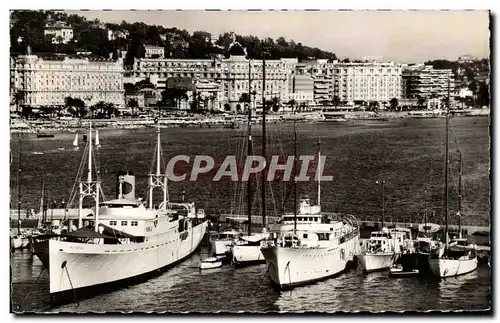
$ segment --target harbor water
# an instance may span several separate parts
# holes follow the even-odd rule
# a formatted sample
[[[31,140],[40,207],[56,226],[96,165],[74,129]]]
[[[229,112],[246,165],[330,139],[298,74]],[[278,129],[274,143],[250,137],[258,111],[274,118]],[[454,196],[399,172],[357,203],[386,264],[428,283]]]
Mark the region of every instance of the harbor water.
[[[271,287],[265,265],[234,269],[229,265],[208,272],[199,272],[200,259],[207,257],[208,249],[203,247],[190,258],[159,276],[144,283],[94,297],[75,304],[52,308],[48,304],[47,271],[42,272],[42,264],[27,251],[14,251],[11,257],[13,311],[173,311],[177,312],[258,311],[411,311],[477,309],[489,309],[491,298],[491,273],[488,265],[480,265],[476,271],[460,277],[437,280],[430,277],[389,278],[386,272],[363,274],[360,269],[353,269],[335,278],[284,292],[278,292]],[[429,119],[397,119],[386,121],[355,121],[343,123],[298,123],[298,154],[313,155],[317,153],[317,140],[321,140],[321,154],[327,157],[324,174],[333,176],[333,181],[322,184],[322,209],[327,212],[343,212],[353,214],[361,220],[381,216],[381,195],[377,180],[385,179],[385,222],[419,222],[423,220],[424,202],[432,212],[429,222],[441,223],[443,216],[444,138],[444,118]],[[75,151],[71,148],[75,133],[59,133],[53,138],[37,138],[24,134],[11,136],[11,206],[15,207],[18,201],[17,188],[20,183],[20,201],[23,209],[39,207],[43,180],[48,201],[68,201],[83,150]],[[485,226],[490,225],[489,138],[489,117],[459,117],[451,119],[450,144],[450,214],[457,212],[458,149],[462,150],[464,164],[463,224]],[[97,151],[105,198],[114,198],[116,172],[131,171],[136,175],[136,193],[146,199],[147,181],[155,143],[155,129],[113,130],[99,130],[101,147]],[[227,155],[238,155],[246,150],[244,129],[186,128],[162,129],[162,140],[165,160],[177,155],[209,155],[220,165]],[[195,202],[209,214],[232,211],[246,213],[246,205],[238,184],[227,180],[214,183],[212,172],[193,181],[169,182],[170,200],[180,200],[182,190],[186,190],[186,200]],[[293,130],[291,124],[269,124],[269,154],[293,155]],[[274,182],[268,191],[267,211],[278,216],[282,210],[292,211],[293,203],[290,185]],[[299,194],[307,193],[315,200],[316,182],[299,183]],[[254,150],[260,152],[260,130],[254,126]],[[253,213],[259,215],[259,195],[255,194]],[[17,164],[19,156],[21,167],[20,182],[16,182]],[[452,215],[451,224],[457,222]]]
[[[42,264],[38,259],[32,258],[28,251],[15,251],[12,257],[13,290],[12,294],[13,310],[18,311],[69,312],[127,312],[131,311],[148,312],[225,312],[252,311],[256,312],[281,311],[302,312],[317,311],[321,312],[390,311],[475,310],[484,310],[490,308],[491,296],[491,271],[487,265],[480,265],[477,270],[467,275],[437,280],[432,277],[389,278],[387,271],[364,274],[360,268],[350,270],[340,276],[313,284],[281,292],[274,289],[266,272],[266,264],[234,269],[229,264],[220,268],[203,271],[198,270],[200,261],[207,257],[207,248],[202,248],[190,258],[160,276],[143,283],[81,301],[79,304],[74,303],[51,308],[47,288],[43,284],[48,284],[48,273],[42,270]]]

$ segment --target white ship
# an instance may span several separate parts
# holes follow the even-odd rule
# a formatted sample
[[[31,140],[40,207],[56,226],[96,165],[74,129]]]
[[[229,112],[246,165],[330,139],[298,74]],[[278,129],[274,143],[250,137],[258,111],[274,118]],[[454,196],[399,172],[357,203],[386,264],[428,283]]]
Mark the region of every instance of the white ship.
[[[348,262],[353,260],[359,242],[359,231],[357,220],[351,216],[347,216],[338,220],[324,220],[320,212],[320,206],[311,206],[308,198],[303,198],[300,203],[300,209],[297,215],[287,214],[282,217],[282,221],[279,225],[280,234],[276,243],[262,248],[262,252],[266,260],[271,279],[279,288],[286,288],[309,283],[339,274],[345,270]]]
[[[133,175],[127,174],[119,176],[117,199],[101,201],[102,192],[100,178],[93,179],[92,156],[92,128],[89,133],[84,155],[88,152],[88,161],[87,178],[79,183],[79,210],[78,229],[48,238],[35,237],[34,252],[49,271],[50,296],[61,296],[69,292],[69,300],[85,295],[98,293],[102,287],[113,286],[121,287],[127,283],[140,281],[159,274],[165,269],[190,256],[197,248],[206,232],[207,224],[203,210],[196,212],[194,203],[172,203],[168,202],[167,177],[160,172],[160,159],[161,153],[159,128],[158,132],[156,173],[150,174],[149,185],[149,208],[143,202],[135,198],[135,179]],[[88,195],[95,200],[94,217],[84,219],[82,215],[82,201]],[[163,192],[163,201],[156,209],[153,203],[153,189],[159,187]]]

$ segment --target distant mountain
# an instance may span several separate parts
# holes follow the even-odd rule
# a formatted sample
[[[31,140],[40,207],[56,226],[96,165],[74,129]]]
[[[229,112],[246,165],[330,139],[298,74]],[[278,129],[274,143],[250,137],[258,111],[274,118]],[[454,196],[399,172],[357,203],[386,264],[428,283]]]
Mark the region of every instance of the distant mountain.
[[[144,57],[144,45],[156,45],[165,47],[165,56],[173,58],[208,58],[218,54],[227,56],[237,50],[236,46],[229,48],[233,40],[233,35],[229,33],[222,34],[213,42],[212,34],[202,31],[196,31],[191,34],[185,30],[141,23],[135,23],[131,24],[123,21],[119,24],[103,23],[98,20],[90,21],[83,17],[75,14],[69,15],[63,12],[40,10],[36,11],[26,10],[13,10],[10,15],[11,19],[10,35],[11,47],[11,54],[25,53],[28,43],[34,53],[61,53],[74,54],[78,51],[90,51],[94,55],[106,57],[120,49],[127,49],[126,65],[130,65],[135,57]],[[332,60],[336,59],[336,54],[314,48],[280,37],[275,40],[268,38],[262,39],[252,36],[246,36],[234,35],[236,41],[246,48],[248,57],[259,59],[266,53],[266,58],[270,59],[287,58],[296,58],[300,60],[313,59],[325,59]],[[74,40],[67,44],[53,44],[44,35],[44,26],[58,21],[74,28]],[[119,36],[112,40],[108,40],[108,30],[114,31]],[[237,53],[242,54],[241,48]]]

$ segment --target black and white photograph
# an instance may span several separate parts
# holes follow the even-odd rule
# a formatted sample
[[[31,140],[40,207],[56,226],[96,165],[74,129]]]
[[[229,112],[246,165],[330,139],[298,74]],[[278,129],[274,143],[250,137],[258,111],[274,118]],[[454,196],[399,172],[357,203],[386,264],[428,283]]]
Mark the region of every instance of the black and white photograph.
[[[259,313],[404,313],[423,314],[473,312],[477,315],[492,315],[492,181],[491,54],[493,13],[488,10],[46,10],[10,9],[9,14],[9,142],[4,150],[9,159],[10,245],[10,313],[159,313],[164,314]]]

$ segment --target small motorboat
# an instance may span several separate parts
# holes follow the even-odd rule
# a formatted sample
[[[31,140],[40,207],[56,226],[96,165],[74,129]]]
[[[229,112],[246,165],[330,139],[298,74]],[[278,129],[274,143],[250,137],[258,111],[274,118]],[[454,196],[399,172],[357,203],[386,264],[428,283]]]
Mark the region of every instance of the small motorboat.
[[[54,134],[46,133],[37,133],[36,137],[39,138],[54,138],[55,136]]]
[[[390,276],[393,277],[401,277],[416,276],[419,274],[419,270],[417,269],[413,269],[409,271],[404,271],[403,266],[399,264],[400,265],[396,265],[390,268],[389,273]]]
[[[201,270],[206,269],[211,269],[218,268],[222,266],[222,259],[218,257],[209,257],[201,262],[200,267]]]
[[[38,152],[36,151],[31,153],[34,155],[42,155],[45,153],[41,152]]]

